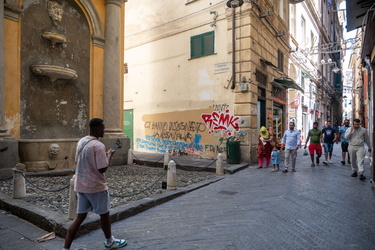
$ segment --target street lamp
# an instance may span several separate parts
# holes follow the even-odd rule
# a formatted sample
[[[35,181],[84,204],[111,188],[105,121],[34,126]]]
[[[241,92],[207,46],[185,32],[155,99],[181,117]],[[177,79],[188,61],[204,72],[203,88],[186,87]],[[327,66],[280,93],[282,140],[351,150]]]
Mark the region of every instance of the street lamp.
[[[232,90],[235,89],[236,80],[235,73],[235,8],[242,6],[243,2],[243,0],[230,0],[225,4],[230,8],[232,8],[232,84],[231,88]]]
[[[225,4],[230,8],[236,8],[242,6],[242,4],[245,2],[242,0],[230,0]]]
[[[337,73],[341,71],[341,69],[337,67],[337,65],[335,61],[332,61],[332,60],[333,59],[329,58],[326,63],[324,59],[322,59],[320,64],[317,64],[317,66],[322,65],[334,65],[334,68],[331,70],[335,73]]]

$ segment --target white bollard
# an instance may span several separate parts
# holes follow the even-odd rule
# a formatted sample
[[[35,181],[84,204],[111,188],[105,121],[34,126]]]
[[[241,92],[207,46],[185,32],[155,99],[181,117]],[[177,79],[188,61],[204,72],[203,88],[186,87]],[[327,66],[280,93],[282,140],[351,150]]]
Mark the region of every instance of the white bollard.
[[[168,162],[169,164],[170,156],[168,152],[164,154],[164,166],[163,164],[164,170],[167,170]]]
[[[72,220],[75,219],[77,212],[77,199],[76,194],[74,190],[74,185],[75,175],[71,178],[70,182],[69,193],[69,200],[68,215],[68,219]]]
[[[23,173],[25,170],[25,165],[20,163],[18,163],[15,167],[14,171],[13,172],[13,179],[12,184],[13,182],[13,190],[12,195],[13,199],[15,199],[24,198],[26,195],[26,190],[25,179],[22,175],[22,171]]]
[[[133,165],[133,151],[134,150],[130,149],[128,151],[128,156],[127,165]]]
[[[172,159],[168,164],[167,181],[167,190],[175,190],[176,188],[176,165],[174,161]]]
[[[219,153],[217,157],[216,166],[216,174],[217,176],[224,175],[223,159],[223,157],[221,153]]]

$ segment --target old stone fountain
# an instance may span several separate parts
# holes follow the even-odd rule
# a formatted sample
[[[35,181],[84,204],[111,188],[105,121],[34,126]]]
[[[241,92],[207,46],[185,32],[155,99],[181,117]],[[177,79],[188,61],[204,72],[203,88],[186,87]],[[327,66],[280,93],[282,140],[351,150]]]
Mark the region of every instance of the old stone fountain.
[[[40,171],[71,168],[74,166],[74,158],[76,143],[80,136],[87,134],[87,122],[89,118],[89,95],[90,35],[87,21],[84,14],[73,1],[65,1],[61,4],[56,1],[33,1],[24,11],[22,22],[23,31],[21,49],[22,56],[21,113],[21,138],[19,142],[19,153],[21,160],[26,166],[27,171]]]
[[[125,0],[92,1],[88,0],[10,0],[0,2],[0,20],[4,21],[0,27],[0,36],[8,39],[0,39],[0,91],[0,171],[0,176],[7,177],[17,162],[25,163],[27,171],[41,171],[63,169],[73,169],[75,165],[74,159],[77,141],[88,133],[88,121],[94,117],[104,118],[106,126],[105,137],[101,140],[108,148],[118,144],[122,146],[112,158],[112,165],[120,165],[126,163],[127,151],[130,145],[129,138],[123,135],[122,124],[122,115],[123,76],[122,71],[123,59],[122,46],[124,38],[123,33],[123,5]],[[12,161],[4,161],[4,158],[12,158]],[[7,98],[3,98],[2,92]]]

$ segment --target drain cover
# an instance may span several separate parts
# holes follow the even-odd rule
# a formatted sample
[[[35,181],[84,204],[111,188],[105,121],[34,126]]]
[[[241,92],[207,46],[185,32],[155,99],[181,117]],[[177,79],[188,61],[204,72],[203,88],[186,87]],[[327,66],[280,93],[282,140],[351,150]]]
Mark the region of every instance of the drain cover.
[[[220,191],[219,194],[232,195],[234,195],[238,193],[239,192],[225,191]]]

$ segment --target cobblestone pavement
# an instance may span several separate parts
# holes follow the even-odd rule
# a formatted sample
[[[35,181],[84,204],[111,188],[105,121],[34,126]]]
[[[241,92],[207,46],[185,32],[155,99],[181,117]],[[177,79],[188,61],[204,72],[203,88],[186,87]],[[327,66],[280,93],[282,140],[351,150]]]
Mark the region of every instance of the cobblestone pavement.
[[[335,145],[334,150],[333,163],[328,166],[319,165],[314,168],[310,167],[309,156],[302,156],[303,150],[298,151],[297,173],[271,172],[271,168],[258,169],[254,166],[232,175],[228,175],[222,180],[158,206],[125,220],[113,224],[113,234],[117,237],[126,238],[129,243],[125,249],[228,249],[232,250],[237,249],[375,249],[375,192],[369,181],[370,177],[369,162],[366,158],[366,181],[350,177],[351,171],[350,166],[340,164],[341,156],[340,145]],[[103,235],[100,229],[74,240],[72,249],[103,249]],[[62,239],[52,240],[55,248],[40,243],[41,248],[29,248],[33,249],[61,249]],[[0,241],[0,249],[17,249],[10,247],[2,248],[3,241]],[[5,235],[0,232],[0,240]]]

